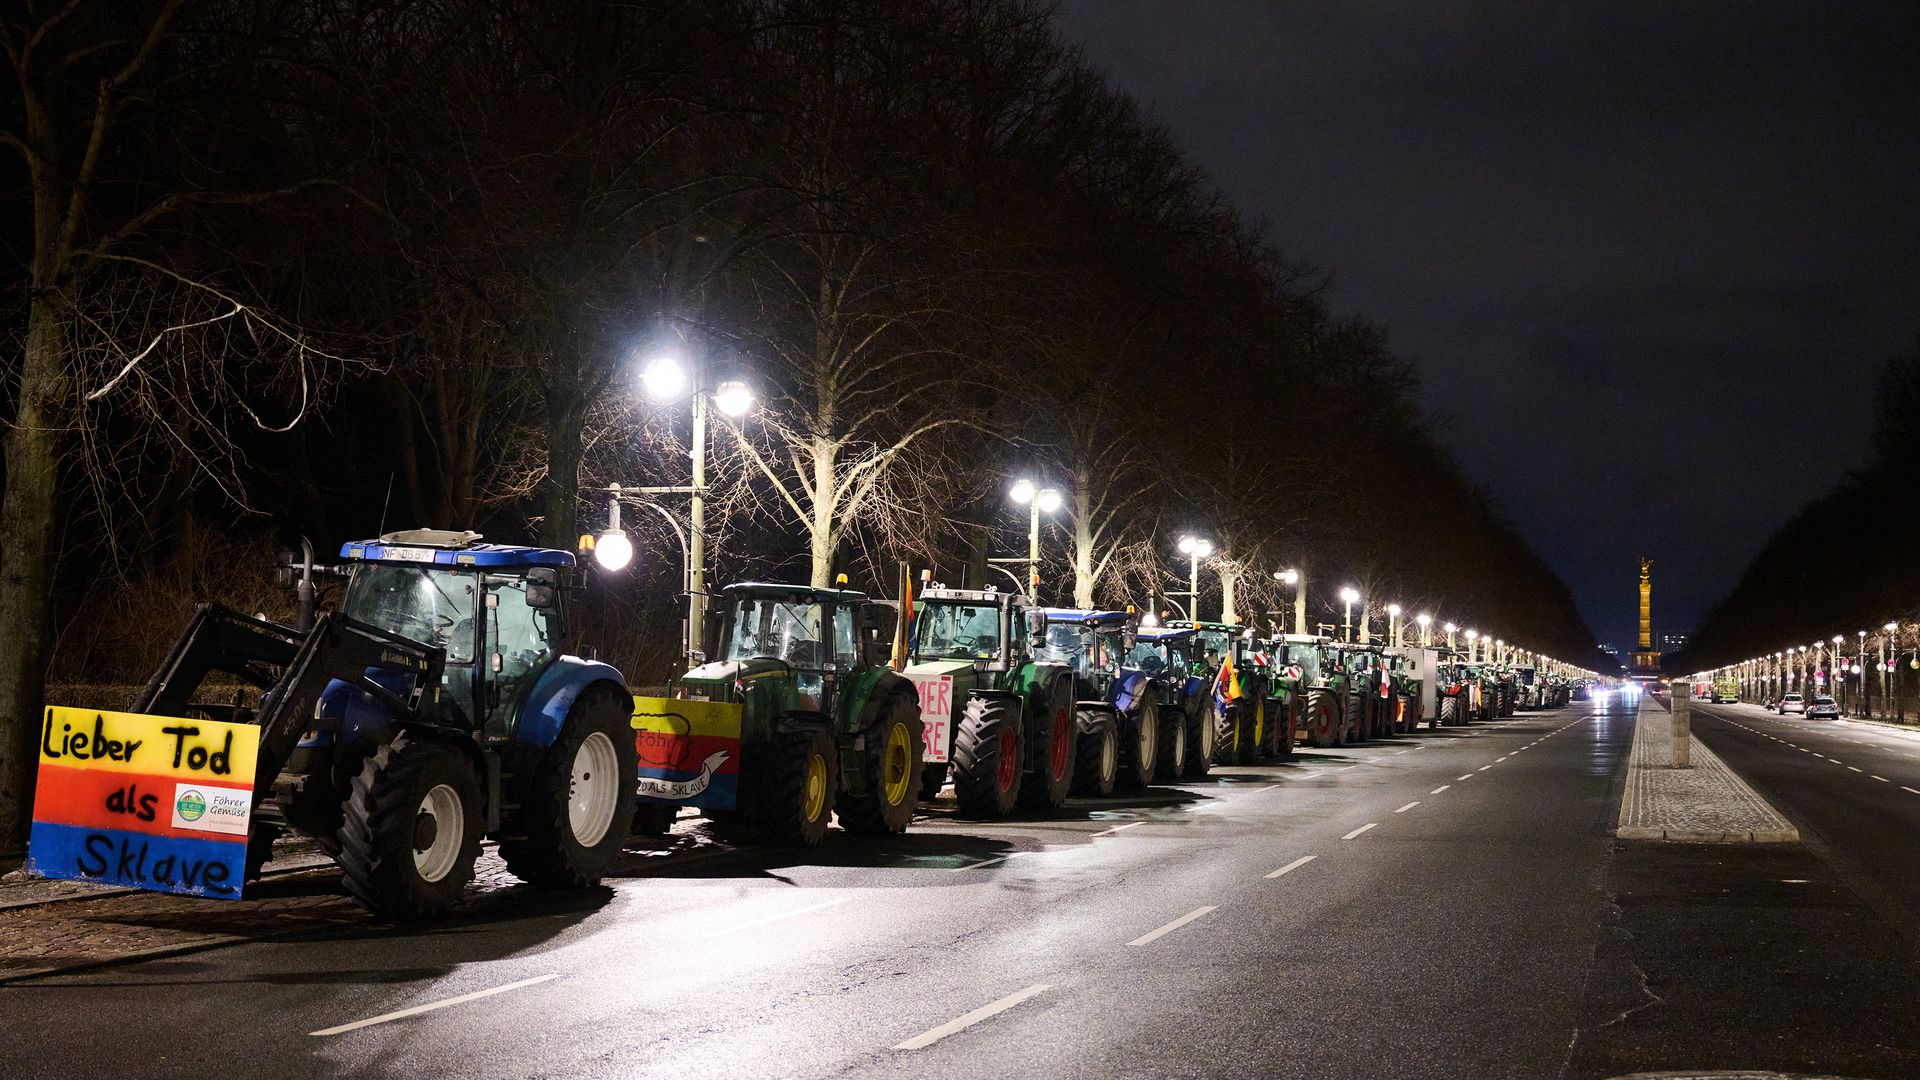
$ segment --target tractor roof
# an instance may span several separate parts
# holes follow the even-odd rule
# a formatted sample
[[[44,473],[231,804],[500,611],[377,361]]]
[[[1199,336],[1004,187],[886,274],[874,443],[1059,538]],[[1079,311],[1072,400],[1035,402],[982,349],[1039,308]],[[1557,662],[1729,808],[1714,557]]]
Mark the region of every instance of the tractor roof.
[[[510,567],[535,566],[570,567],[575,564],[574,555],[569,551],[527,546],[480,543],[481,535],[475,532],[419,529],[387,533],[376,539],[345,543],[341,549],[341,557],[349,560],[400,562],[453,566]]]
[[[1190,627],[1165,626],[1141,628],[1138,633],[1138,638],[1143,641],[1158,641],[1178,639],[1191,639],[1194,635],[1194,630]]]
[[[1047,621],[1056,623],[1077,622],[1092,622],[1101,623],[1130,621],[1135,617],[1132,613],[1124,611],[1103,611],[1080,609],[1054,608],[1043,608]]]
[[[1244,624],[1239,624],[1211,621],[1175,620],[1168,623],[1169,627],[1183,628],[1239,634],[1244,632],[1249,628]]]
[[[1011,599],[1016,605],[1024,605],[1024,598],[1018,594],[1001,593],[995,590],[975,590],[932,587],[924,590],[918,595],[917,599],[930,602],[935,601],[947,602],[999,604]]]
[[[831,601],[845,603],[856,603],[869,601],[867,595],[859,591],[844,589],[818,588],[806,585],[758,582],[742,582],[726,586],[721,593],[730,599],[743,595],[771,596],[797,603],[811,603]]]

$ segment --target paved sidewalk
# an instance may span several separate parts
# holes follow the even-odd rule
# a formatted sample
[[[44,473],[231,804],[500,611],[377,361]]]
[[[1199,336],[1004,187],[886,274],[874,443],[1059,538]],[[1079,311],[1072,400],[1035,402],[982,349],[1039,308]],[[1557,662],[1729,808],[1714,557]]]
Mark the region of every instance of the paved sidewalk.
[[[1671,715],[1662,707],[1643,702],[1638,715],[1616,836],[1626,839],[1721,843],[1798,843],[1798,830],[1756,793],[1695,736],[1690,739],[1692,769],[1671,768]]]

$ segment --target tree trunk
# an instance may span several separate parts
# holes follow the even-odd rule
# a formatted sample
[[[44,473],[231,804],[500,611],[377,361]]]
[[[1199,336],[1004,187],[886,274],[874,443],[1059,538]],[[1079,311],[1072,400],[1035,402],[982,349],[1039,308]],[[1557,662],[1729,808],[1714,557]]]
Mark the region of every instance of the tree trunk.
[[[811,547],[811,585],[816,588],[830,587],[833,583],[833,560],[835,553],[835,504],[838,494],[835,485],[835,448],[829,440],[817,436],[813,441],[812,454],[814,467],[812,517],[809,527]]]
[[[1227,623],[1238,623],[1239,619],[1236,606],[1236,593],[1238,577],[1237,570],[1222,566],[1219,570],[1222,592],[1222,609],[1220,621]]]
[[[30,823],[50,617],[59,431],[63,428],[65,317],[52,300],[37,297],[31,307],[15,417],[5,439],[6,488],[0,499],[0,849],[20,849]]]
[[[1074,543],[1073,558],[1074,580],[1074,605],[1081,609],[1091,609],[1094,604],[1095,581],[1093,568],[1095,552],[1092,533],[1085,511],[1090,500],[1076,492],[1076,512],[1074,520]]]

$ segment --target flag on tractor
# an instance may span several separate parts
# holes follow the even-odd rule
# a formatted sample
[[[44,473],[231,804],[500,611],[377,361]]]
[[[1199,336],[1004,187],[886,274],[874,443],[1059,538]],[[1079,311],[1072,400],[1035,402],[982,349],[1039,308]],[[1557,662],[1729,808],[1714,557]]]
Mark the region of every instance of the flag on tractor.
[[[907,664],[912,641],[912,624],[914,617],[913,581],[909,566],[903,562],[900,566],[901,585],[900,590],[900,614],[896,621],[896,629],[892,650],[890,665],[894,671],[902,671]]]
[[[1219,670],[1216,675],[1213,692],[1217,704],[1223,713],[1230,702],[1240,699],[1244,695],[1233,664],[1232,648],[1228,648],[1225,652]]]

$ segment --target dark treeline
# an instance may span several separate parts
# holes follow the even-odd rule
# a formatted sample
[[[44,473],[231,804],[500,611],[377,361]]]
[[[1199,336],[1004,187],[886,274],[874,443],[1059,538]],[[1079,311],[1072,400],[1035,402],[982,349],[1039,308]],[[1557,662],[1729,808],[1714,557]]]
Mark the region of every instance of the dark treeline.
[[[1236,214],[1163,133],[1054,36],[1046,4],[1024,0],[101,0],[13,4],[0,38],[15,76],[0,93],[7,175],[4,506],[0,508],[0,724],[13,731],[2,795],[20,790],[43,684],[143,679],[195,598],[281,612],[287,601],[262,574],[273,548],[301,534],[324,550],[386,528],[428,524],[568,547],[605,524],[604,484],[686,484],[687,401],[652,403],[639,390],[640,364],[668,350],[753,387],[760,408],[712,433],[714,573],[890,586],[899,560],[953,578],[984,535],[996,555],[1024,550],[1024,516],[1005,499],[1009,481],[1025,474],[1066,494],[1045,530],[1047,601],[1122,603],[1185,587],[1173,539],[1193,531],[1219,546],[1202,609],[1217,611],[1224,576],[1254,616],[1285,603],[1272,571],[1305,568],[1315,617],[1329,620],[1342,584],[1563,657],[1588,658],[1593,644],[1565,589],[1432,439],[1414,403],[1415,375],[1372,325],[1331,312],[1321,276]],[[642,681],[664,674],[677,629],[678,544],[654,514],[628,511],[642,557],[630,573],[590,580],[591,637]]]
[[[1851,649],[1857,631],[1866,630],[1877,645],[1886,622],[1900,621],[1898,648],[1908,652],[1920,645],[1913,623],[1920,622],[1920,564],[1913,555],[1920,547],[1920,505],[1913,497],[1914,477],[1920,474],[1920,344],[1889,362],[1877,389],[1871,463],[1804,507],[1770,538],[1728,595],[1702,622],[1682,663],[1689,669],[1714,667],[1776,652],[1790,644],[1823,641],[1837,633],[1846,635]]]

